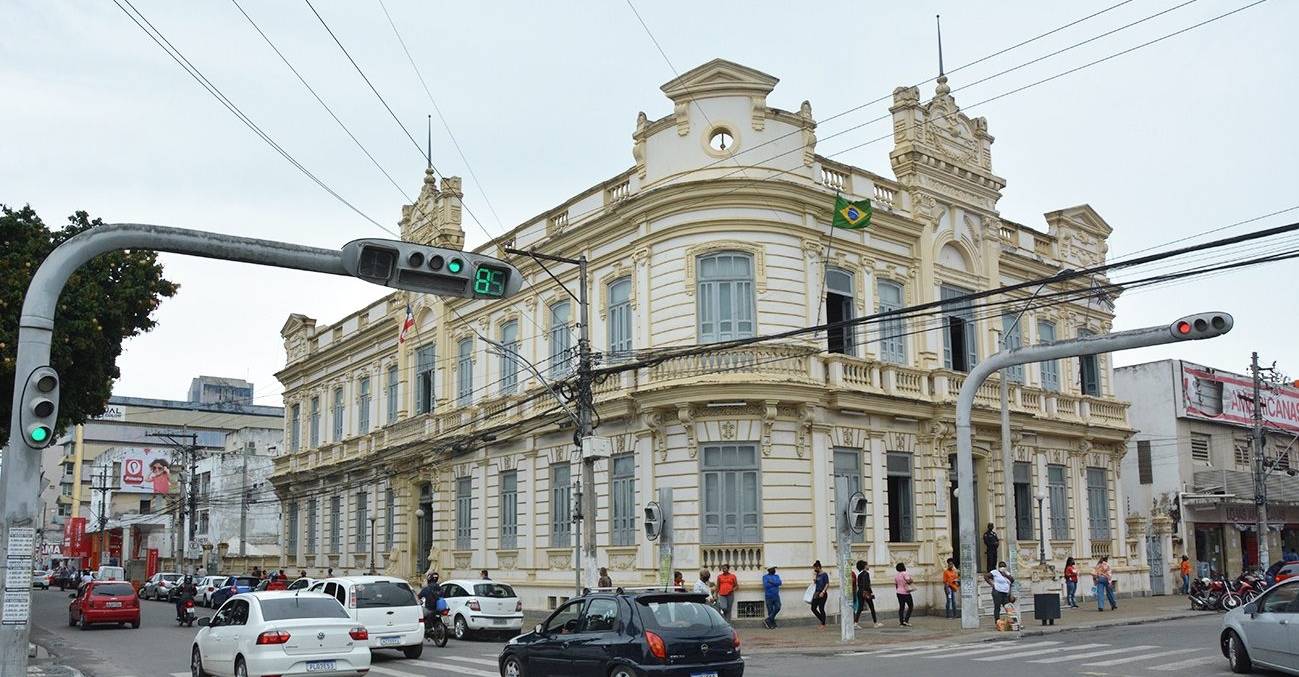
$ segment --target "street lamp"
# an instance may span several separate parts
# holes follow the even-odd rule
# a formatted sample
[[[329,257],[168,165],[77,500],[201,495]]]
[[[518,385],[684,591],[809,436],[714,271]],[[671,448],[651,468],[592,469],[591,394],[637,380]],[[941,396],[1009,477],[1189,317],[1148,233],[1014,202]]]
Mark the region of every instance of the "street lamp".
[[[1046,562],[1045,545],[1045,540],[1044,503],[1047,497],[1045,493],[1040,492],[1035,496],[1038,508],[1039,536],[1039,564],[1045,566]]]
[[[376,517],[372,516],[369,517],[370,531],[370,569],[369,573],[374,576],[377,572],[375,566],[375,529]]]

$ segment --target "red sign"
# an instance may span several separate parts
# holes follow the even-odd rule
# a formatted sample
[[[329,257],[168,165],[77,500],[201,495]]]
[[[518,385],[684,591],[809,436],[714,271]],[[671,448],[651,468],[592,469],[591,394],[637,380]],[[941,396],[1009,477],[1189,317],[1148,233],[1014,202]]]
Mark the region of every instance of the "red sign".
[[[158,570],[159,551],[155,548],[151,548],[147,550],[146,565],[146,579],[151,578]]]
[[[75,558],[86,558],[90,556],[90,544],[86,536],[86,527],[87,519],[83,517],[69,517],[65,527],[63,550],[66,557]]]

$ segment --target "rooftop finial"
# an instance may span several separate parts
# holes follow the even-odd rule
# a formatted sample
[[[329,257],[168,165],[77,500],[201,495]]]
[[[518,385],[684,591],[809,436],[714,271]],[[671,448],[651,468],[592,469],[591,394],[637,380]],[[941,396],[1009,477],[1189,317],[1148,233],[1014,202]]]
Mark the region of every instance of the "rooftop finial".
[[[426,155],[427,165],[427,169],[432,169],[431,156],[431,113],[427,117],[427,150]]]
[[[941,15],[936,15],[936,19],[938,46],[939,77],[944,78],[945,76],[943,62],[941,30]]]

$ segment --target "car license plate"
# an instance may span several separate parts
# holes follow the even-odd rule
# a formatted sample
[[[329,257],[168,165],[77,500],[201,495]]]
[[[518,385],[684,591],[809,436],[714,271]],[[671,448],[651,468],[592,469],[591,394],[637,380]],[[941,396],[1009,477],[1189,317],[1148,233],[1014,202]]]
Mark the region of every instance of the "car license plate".
[[[380,646],[394,646],[400,644],[401,638],[397,636],[391,636],[387,637],[380,637]]]
[[[111,601],[106,603],[106,608],[120,608],[123,604],[120,602]]]
[[[325,660],[321,661],[310,661],[306,663],[306,672],[315,672],[334,671],[336,668],[336,661],[332,660]]]
[[[715,671],[710,671],[708,672],[702,672],[692,673],[690,677],[718,677],[718,673]]]
[[[497,618],[499,619],[493,619],[493,624],[496,625],[506,625],[508,621],[506,620],[508,619],[501,619]]]

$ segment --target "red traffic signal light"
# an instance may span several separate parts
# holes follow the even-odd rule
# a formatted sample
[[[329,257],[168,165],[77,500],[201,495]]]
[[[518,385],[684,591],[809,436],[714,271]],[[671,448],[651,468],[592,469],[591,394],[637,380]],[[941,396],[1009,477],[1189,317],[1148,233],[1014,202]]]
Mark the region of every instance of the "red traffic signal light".
[[[1176,330],[1178,334],[1185,335],[1189,335],[1192,330],[1192,326],[1190,322],[1184,321],[1179,321],[1176,325]]]
[[[1170,325],[1169,330],[1174,339],[1181,340],[1196,340],[1216,337],[1229,332],[1235,323],[1230,314],[1223,312],[1211,312],[1209,313],[1202,313],[1181,318]]]

